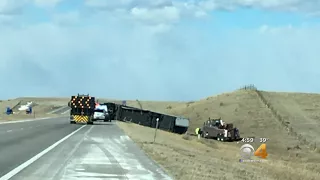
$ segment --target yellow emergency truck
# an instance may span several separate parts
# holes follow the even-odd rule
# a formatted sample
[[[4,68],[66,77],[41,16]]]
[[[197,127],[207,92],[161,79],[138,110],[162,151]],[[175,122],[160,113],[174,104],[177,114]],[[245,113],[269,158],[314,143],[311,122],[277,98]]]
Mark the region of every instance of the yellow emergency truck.
[[[75,124],[79,123],[84,124],[82,123],[89,124],[93,124],[93,118],[95,107],[95,97],[92,97],[88,95],[79,95],[79,94],[76,96],[71,96],[71,99],[68,104],[71,109],[70,112],[70,124]]]

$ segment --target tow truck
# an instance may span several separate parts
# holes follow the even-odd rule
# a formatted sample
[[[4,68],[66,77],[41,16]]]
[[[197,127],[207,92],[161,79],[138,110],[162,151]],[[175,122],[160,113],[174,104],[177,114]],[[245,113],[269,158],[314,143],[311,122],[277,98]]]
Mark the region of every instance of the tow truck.
[[[203,138],[216,139],[219,141],[237,141],[241,140],[239,130],[238,128],[234,127],[233,123],[225,123],[221,118],[211,119],[209,117],[209,120],[205,122],[204,123],[202,128],[201,129],[201,135]]]

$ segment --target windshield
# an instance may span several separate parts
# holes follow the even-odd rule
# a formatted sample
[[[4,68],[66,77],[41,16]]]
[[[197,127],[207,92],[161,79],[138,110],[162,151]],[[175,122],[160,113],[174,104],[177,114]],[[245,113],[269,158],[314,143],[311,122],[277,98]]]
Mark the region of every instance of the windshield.
[[[103,113],[105,111],[103,110],[98,109],[96,110],[95,111],[95,112],[99,112]]]

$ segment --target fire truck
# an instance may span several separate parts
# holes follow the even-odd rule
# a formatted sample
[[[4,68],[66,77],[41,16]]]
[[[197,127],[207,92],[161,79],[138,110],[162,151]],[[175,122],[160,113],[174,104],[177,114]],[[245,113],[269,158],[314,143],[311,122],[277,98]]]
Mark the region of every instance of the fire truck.
[[[75,124],[79,123],[84,124],[82,123],[89,124],[93,124],[93,118],[95,107],[95,97],[92,97],[88,95],[79,95],[79,94],[76,96],[71,96],[71,100],[69,101],[68,106],[71,108],[70,113],[70,124]]]

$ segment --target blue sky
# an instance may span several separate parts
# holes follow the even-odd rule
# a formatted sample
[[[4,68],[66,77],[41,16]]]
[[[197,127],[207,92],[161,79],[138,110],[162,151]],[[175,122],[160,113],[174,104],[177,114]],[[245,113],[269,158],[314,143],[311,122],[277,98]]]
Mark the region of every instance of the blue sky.
[[[105,1],[101,0],[1,0],[0,5],[0,74],[4,84],[0,89],[0,99],[4,99],[25,96],[70,96],[76,93],[89,93],[95,96],[125,99],[168,100],[194,100],[228,91],[232,91],[246,84],[256,84],[261,90],[319,92],[320,86],[316,78],[320,77],[319,64],[320,21],[319,17],[320,3],[316,1],[289,0],[285,1],[210,0],[188,1],[156,0],[152,1],[140,0]]]

